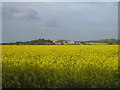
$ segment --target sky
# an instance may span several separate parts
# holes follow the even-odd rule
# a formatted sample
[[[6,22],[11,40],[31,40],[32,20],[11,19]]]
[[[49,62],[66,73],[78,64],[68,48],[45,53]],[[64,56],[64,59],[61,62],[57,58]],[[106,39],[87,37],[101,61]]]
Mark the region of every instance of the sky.
[[[2,42],[7,42],[26,41],[41,38],[53,40],[61,39],[70,40],[79,40],[81,41],[90,40],[108,39],[113,38],[118,38],[118,3],[116,2],[3,2],[2,5]]]
[[[0,1],[5,2],[119,2],[119,0],[0,0]]]

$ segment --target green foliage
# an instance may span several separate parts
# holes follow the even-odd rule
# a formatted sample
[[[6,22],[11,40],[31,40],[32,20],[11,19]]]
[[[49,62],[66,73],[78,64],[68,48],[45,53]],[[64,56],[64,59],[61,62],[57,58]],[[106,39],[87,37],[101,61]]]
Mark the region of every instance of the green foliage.
[[[102,39],[104,40],[100,40],[88,41],[86,42],[97,43],[108,43],[109,45],[113,45],[120,44],[120,39]]]
[[[54,45],[54,44],[51,40],[39,39],[37,40],[35,40],[23,42],[19,41],[15,43],[4,43],[1,45]]]
[[[61,45],[64,45],[64,43],[61,43]]]
[[[34,40],[23,42],[19,41],[14,43],[2,43],[2,45],[74,45],[76,44],[64,43],[54,43],[50,40],[40,39],[36,40]],[[120,39],[116,40],[118,39],[105,39],[101,40],[87,41],[81,42],[82,45],[97,45],[97,43],[100,45],[104,45],[108,44],[109,45],[113,45],[120,44]],[[1,45],[1,44],[0,43],[0,45]]]
[[[100,43],[88,42],[84,42],[86,43],[82,43],[82,45],[108,45],[108,43]],[[112,45],[112,44],[111,43],[111,45]]]

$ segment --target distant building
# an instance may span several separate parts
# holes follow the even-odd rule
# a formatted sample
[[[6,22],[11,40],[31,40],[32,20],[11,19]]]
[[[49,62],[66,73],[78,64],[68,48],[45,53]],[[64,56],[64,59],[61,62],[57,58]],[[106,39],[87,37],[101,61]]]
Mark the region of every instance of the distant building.
[[[74,44],[74,41],[66,40],[54,40],[53,43],[67,43]]]
[[[67,43],[74,44],[74,41],[69,41],[71,40],[67,41]]]
[[[66,44],[64,43],[76,44],[80,44],[84,41],[77,41],[65,40],[54,40],[53,43],[62,43]]]
[[[74,44],[81,44],[83,42],[81,41],[74,41]]]

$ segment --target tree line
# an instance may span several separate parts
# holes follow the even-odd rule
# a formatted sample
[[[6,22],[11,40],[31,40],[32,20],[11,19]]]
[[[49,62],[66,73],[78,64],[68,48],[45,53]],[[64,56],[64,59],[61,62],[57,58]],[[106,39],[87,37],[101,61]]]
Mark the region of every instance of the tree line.
[[[14,43],[2,43],[2,45],[54,45],[54,44],[51,40],[39,39],[38,39],[36,40],[27,41],[23,42],[19,41]]]
[[[117,45],[115,44],[119,45],[118,44],[120,45],[120,39],[100,39],[102,40],[97,40],[87,41],[87,42],[100,43],[108,43],[110,45]]]
[[[53,41],[48,39],[48,40],[41,38],[43,39],[38,39],[29,41],[21,42],[23,41],[18,41],[14,43],[0,43],[3,45],[58,45],[55,43],[53,43]],[[97,43],[108,43],[110,45],[118,45],[119,44],[120,46],[120,39],[104,39],[100,40],[97,40],[85,41],[80,44],[86,45],[88,43],[86,42]],[[63,44],[61,43],[61,45],[65,45]]]

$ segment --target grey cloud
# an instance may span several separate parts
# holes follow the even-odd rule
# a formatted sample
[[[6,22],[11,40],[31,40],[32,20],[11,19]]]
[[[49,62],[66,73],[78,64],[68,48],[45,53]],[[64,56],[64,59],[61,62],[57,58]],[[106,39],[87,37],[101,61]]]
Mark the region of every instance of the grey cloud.
[[[2,7],[3,17],[4,15],[11,16],[13,16],[11,15],[15,12],[17,12],[19,11],[13,8],[4,7],[3,9]]]
[[[26,10],[28,11],[15,12],[13,13],[13,17],[16,18],[39,18],[37,16],[37,12],[34,10]]]
[[[2,19],[3,27],[3,41],[10,42],[10,41],[23,40],[29,40],[40,37],[52,39],[57,39],[64,38],[62,39],[81,40],[97,39],[106,38],[116,38],[118,33],[117,24],[118,19],[117,16],[118,16],[117,11],[118,13],[117,3],[37,3],[39,2],[33,3],[28,3],[23,2],[25,3],[4,3],[3,7],[9,7],[7,8],[3,8],[3,21]],[[41,19],[36,19],[36,18],[40,18]]]
[[[8,15],[6,16],[17,19],[22,19],[29,18],[27,19],[31,18],[34,19],[38,19],[40,17],[37,17],[37,13],[38,15],[37,11],[33,10],[26,10],[22,11],[12,8],[3,8],[3,16],[6,15],[4,16]]]

